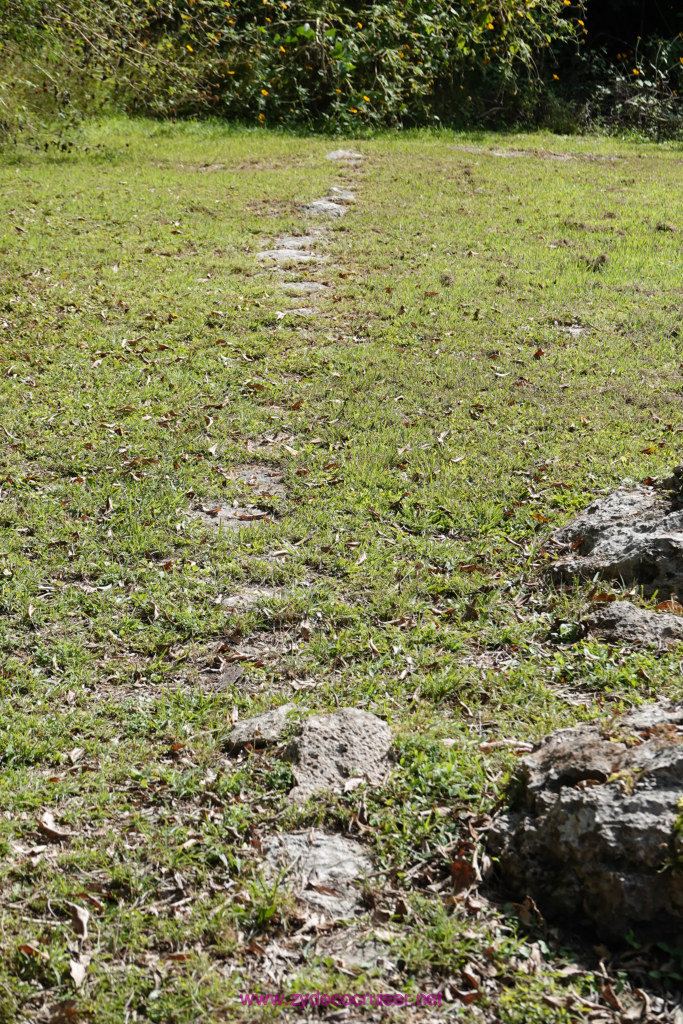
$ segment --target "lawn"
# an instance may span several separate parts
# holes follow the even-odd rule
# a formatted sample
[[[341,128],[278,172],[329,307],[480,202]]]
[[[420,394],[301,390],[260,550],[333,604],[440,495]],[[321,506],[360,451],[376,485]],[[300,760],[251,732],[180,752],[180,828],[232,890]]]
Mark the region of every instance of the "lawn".
[[[71,153],[6,154],[0,168],[1,595],[0,850],[0,1021],[189,1022],[283,1018],[283,1010],[243,1008],[243,992],[443,993],[440,1011],[395,1010],[398,1019],[525,1022],[621,1019],[609,993],[627,1006],[638,985],[659,998],[679,985],[676,964],[656,980],[621,951],[593,950],[583,937],[546,925],[531,906],[513,906],[491,878],[476,892],[460,891],[457,864],[483,856],[480,841],[522,749],[551,730],[683,691],[680,660],[576,639],[595,585],[557,592],[548,581],[552,530],[621,480],[660,476],[681,458],[682,147],[536,135],[391,135],[352,143],[365,159],[351,165],[326,160],[336,141],[205,125],[109,121],[85,127],[82,147]],[[294,702],[300,715],[356,706],[388,721],[396,761],[388,784],[291,806],[292,771],[280,748],[229,756],[223,746],[234,721]],[[352,945],[372,938],[381,956],[350,965],[332,951],[346,929],[308,922],[282,880],[265,878],[259,853],[264,836],[312,827],[358,839],[376,866],[365,884],[365,912],[346,927]],[[259,252],[313,224],[321,262],[275,274]],[[312,218],[301,207],[335,187],[352,188],[357,199],[343,218]],[[327,287],[302,299],[282,286],[301,277]]]

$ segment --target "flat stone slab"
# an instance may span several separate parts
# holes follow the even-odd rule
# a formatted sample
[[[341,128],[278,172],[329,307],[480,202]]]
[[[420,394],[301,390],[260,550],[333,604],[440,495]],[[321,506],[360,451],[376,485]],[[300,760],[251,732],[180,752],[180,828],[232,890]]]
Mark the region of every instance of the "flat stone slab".
[[[317,229],[315,234],[308,233],[300,235],[287,235],[278,237],[275,241],[276,248],[295,249],[303,250],[312,248],[320,236],[321,232]]]
[[[533,897],[543,913],[570,926],[590,926],[594,933],[609,941],[621,941],[629,930],[661,940],[671,935],[677,943],[683,933],[683,873],[677,866],[683,862],[683,843],[681,797],[683,790],[683,704],[658,703],[604,723],[600,721],[557,732],[546,737],[522,760],[509,789],[509,809],[495,820],[488,836],[488,847],[501,878],[515,898]]]
[[[225,608],[239,611],[246,610],[255,606],[262,600],[272,598],[278,596],[282,591],[272,587],[243,586],[235,593],[223,598],[220,603]]]
[[[259,259],[269,259],[279,263],[285,263],[304,264],[321,262],[322,257],[302,250],[298,248],[282,248],[276,249],[265,250],[257,254]]]
[[[599,605],[585,621],[586,625],[591,633],[614,642],[651,646],[666,650],[683,640],[683,616],[641,608],[625,601],[615,601]]]
[[[391,732],[385,721],[370,713],[352,708],[342,708],[332,714],[309,717],[302,725],[300,732],[287,749],[285,757],[293,763],[293,773],[298,785],[288,794],[293,802],[304,802],[312,795],[321,791],[346,792],[362,783],[377,787],[383,784],[390,768],[388,756],[392,740]]]
[[[329,199],[323,198],[314,201],[303,206],[304,211],[310,214],[337,217],[343,216],[346,211],[346,205]]]
[[[276,834],[260,841],[265,858],[264,873],[267,877],[280,876],[284,871],[283,884],[312,909],[328,920],[346,919],[355,916],[361,907],[362,896],[358,883],[374,866],[361,843],[317,830],[307,832]]]
[[[229,734],[224,743],[224,748],[228,753],[236,754],[250,744],[255,750],[261,748],[278,743],[288,728],[288,715],[297,710],[296,705],[290,703],[253,717],[238,721]]]
[[[253,493],[262,498],[285,497],[287,492],[282,472],[277,466],[265,463],[255,463],[236,467],[230,475],[231,479],[242,482],[243,486],[247,488]]]
[[[217,505],[213,508],[206,506],[195,511],[194,516],[199,519],[206,525],[211,526],[216,529],[225,529],[236,530],[251,527],[263,521],[273,521],[273,517],[266,512],[256,506],[240,507],[234,507],[230,505]]]
[[[296,308],[290,309],[283,311],[283,316],[315,317],[319,314],[313,309],[309,307],[298,307]]]
[[[330,191],[333,201],[338,202],[345,202],[350,203],[355,202],[356,197],[354,192],[348,189],[336,186],[331,186]]]
[[[566,526],[553,535],[553,542],[565,551],[551,569],[554,582],[570,582],[576,578],[591,579],[597,574],[605,578],[642,586],[647,595],[656,592],[665,597],[677,592],[683,596],[683,509],[678,495],[660,487],[640,485],[624,485],[606,496],[597,499]]]
[[[365,158],[360,152],[349,149],[338,149],[326,154],[326,159],[330,161],[351,162],[361,161]]]
[[[298,296],[319,294],[321,292],[328,290],[328,286],[317,282],[307,281],[287,282],[282,284],[282,290],[291,295]]]

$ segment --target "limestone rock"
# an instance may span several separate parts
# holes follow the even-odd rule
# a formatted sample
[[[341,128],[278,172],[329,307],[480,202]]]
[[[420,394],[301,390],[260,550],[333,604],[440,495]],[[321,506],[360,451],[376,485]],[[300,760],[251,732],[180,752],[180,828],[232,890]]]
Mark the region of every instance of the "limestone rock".
[[[616,601],[599,605],[584,622],[590,632],[613,642],[646,645],[661,648],[668,648],[683,640],[683,616],[641,608],[625,601]]]
[[[597,499],[565,527],[554,534],[553,541],[567,551],[551,568],[555,582],[565,582],[577,578],[591,578],[596,574],[628,584],[641,585],[646,593],[666,596],[683,590],[683,511],[678,495],[653,486],[637,485],[620,487],[606,496]]]
[[[389,770],[388,754],[392,740],[391,733],[386,723],[371,713],[351,708],[343,708],[331,714],[309,717],[303,724],[299,734],[288,747],[285,756],[294,764],[293,772],[298,785],[290,792],[290,799],[302,803],[311,795],[322,790],[346,791],[363,781],[373,787],[382,785]]]
[[[683,837],[679,830],[683,789],[683,706],[659,703],[605,723],[591,723],[548,735],[523,759],[510,788],[510,809],[495,820],[488,837],[489,852],[497,862],[497,870],[515,898],[533,897],[544,914],[574,925],[588,925],[606,941],[622,940],[630,928],[645,936],[683,938],[683,870]]]
[[[357,151],[346,149],[338,149],[326,154],[326,159],[330,161],[339,162],[357,162],[364,159],[363,155]]]
[[[283,248],[265,250],[257,254],[259,259],[268,259],[278,263],[291,264],[300,264],[320,262],[320,257],[310,252],[307,252],[300,248],[296,248],[282,247]]]
[[[296,710],[296,705],[289,703],[251,718],[238,721],[226,739],[224,746],[225,750],[229,753],[235,754],[250,744],[255,748],[261,748],[277,743],[288,728],[288,714]]]
[[[309,832],[276,834],[261,841],[261,847],[265,857],[264,874],[268,877],[273,875],[282,876],[284,886],[290,889],[312,909],[320,913],[329,921],[353,917],[361,904],[361,892],[357,883],[361,878],[372,870],[373,864],[361,844],[353,840],[313,830]]]
[[[308,281],[291,281],[282,285],[283,290],[288,294],[297,296],[302,295],[312,295],[327,290],[327,285],[318,282]]]
[[[324,198],[310,202],[302,208],[310,214],[338,217],[343,216],[346,211],[346,206],[339,202]]]

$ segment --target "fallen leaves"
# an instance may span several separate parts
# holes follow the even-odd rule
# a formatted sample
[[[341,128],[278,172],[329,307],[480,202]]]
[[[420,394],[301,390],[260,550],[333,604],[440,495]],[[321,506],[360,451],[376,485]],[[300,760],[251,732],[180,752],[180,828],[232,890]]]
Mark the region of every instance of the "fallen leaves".
[[[72,832],[68,830],[61,828],[56,824],[54,817],[51,811],[45,810],[37,820],[37,824],[40,831],[49,838],[55,841],[63,841],[71,838]]]

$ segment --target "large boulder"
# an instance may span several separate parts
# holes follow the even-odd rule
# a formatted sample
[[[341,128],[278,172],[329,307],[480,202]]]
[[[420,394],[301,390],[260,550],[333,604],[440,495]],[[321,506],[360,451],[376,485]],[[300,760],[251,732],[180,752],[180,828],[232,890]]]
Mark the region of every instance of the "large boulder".
[[[595,500],[566,526],[553,535],[553,542],[563,550],[551,571],[555,582],[569,582],[576,578],[591,578],[597,574],[605,578],[642,586],[647,594],[657,591],[662,597],[683,591],[683,506],[678,488],[679,477],[674,470],[674,477],[663,482],[663,486],[625,485],[605,496]],[[674,487],[668,491],[664,485]]]
[[[600,938],[620,941],[631,928],[643,936],[683,940],[683,834],[681,830],[683,787],[683,705],[656,704],[605,723],[593,723],[563,730],[546,737],[523,759],[510,787],[510,808],[498,816],[489,832],[488,845],[499,875],[515,898],[531,896],[546,915],[573,925],[589,925]]]

